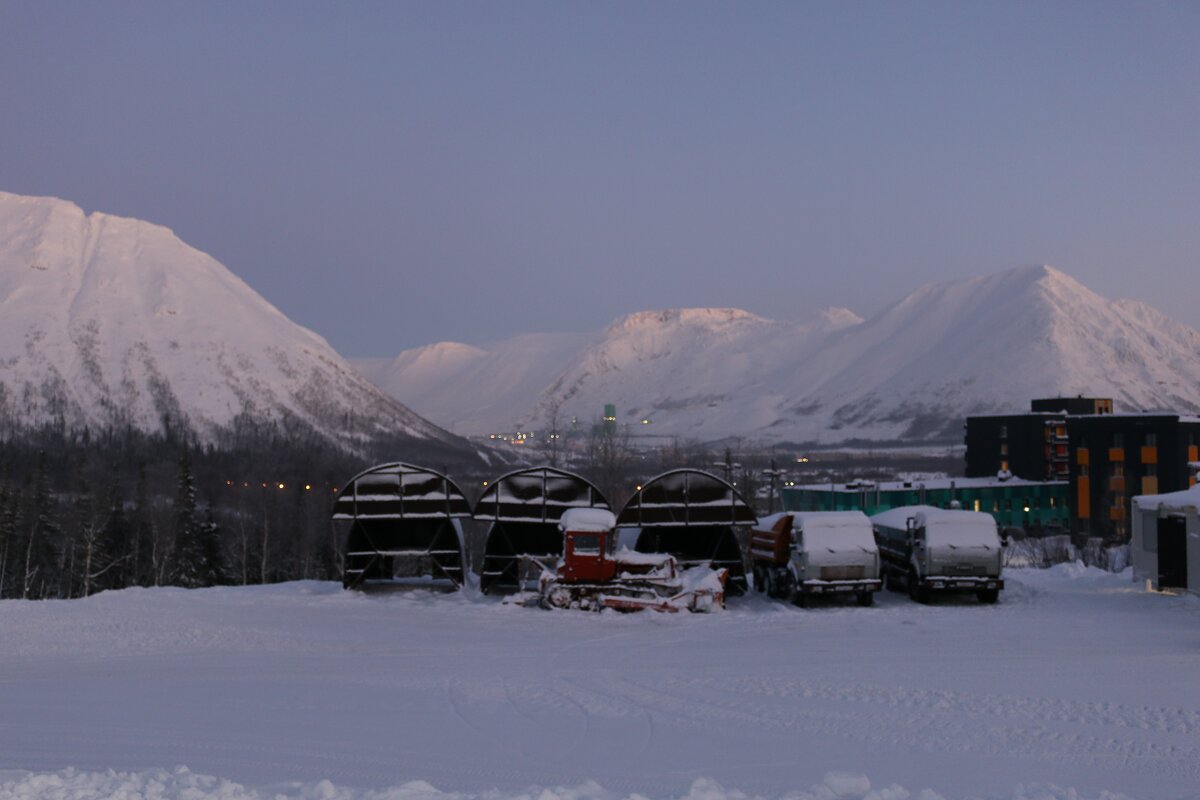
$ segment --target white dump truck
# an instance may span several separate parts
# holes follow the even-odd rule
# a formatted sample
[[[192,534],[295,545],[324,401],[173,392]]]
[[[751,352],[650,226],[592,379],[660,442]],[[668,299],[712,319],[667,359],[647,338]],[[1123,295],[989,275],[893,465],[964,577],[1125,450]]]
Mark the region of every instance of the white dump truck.
[[[898,588],[902,583],[915,601],[925,602],[932,592],[975,593],[981,603],[996,603],[1005,584],[1001,576],[1003,547],[994,518],[986,513],[926,506],[905,506],[876,514],[871,519],[883,564],[884,577],[889,588]]]
[[[751,532],[750,549],[756,588],[770,596],[804,605],[813,596],[854,596],[860,605],[872,605],[875,590],[880,590],[880,558],[869,519],[860,511],[834,512],[787,512],[762,518]]]

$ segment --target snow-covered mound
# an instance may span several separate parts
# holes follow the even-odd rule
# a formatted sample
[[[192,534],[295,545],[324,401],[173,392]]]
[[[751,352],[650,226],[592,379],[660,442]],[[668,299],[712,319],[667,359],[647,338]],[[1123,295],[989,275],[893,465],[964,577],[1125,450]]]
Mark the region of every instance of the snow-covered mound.
[[[295,324],[217,261],[181,241],[169,229],[143,221],[84,211],[68,201],[0,194],[0,418],[19,425],[64,424],[67,428],[126,426],[152,432],[186,428],[208,440],[242,413],[257,421],[276,421],[287,427],[306,428],[355,448],[375,436],[403,436],[463,449],[462,444],[365,380],[318,335]]]
[[[739,435],[777,441],[841,442],[853,439],[928,441],[957,441],[966,414],[1023,412],[1031,397],[1085,394],[1113,397],[1121,410],[1168,410],[1192,413],[1200,410],[1200,332],[1170,319],[1141,302],[1104,299],[1058,269],[1040,266],[922,287],[865,321],[845,309],[831,309],[796,320],[772,321],[735,309],[690,309],[632,314],[593,336],[526,335],[492,347],[472,348],[460,367],[446,357],[430,359],[444,344],[407,352],[391,364],[380,385],[431,418],[465,433],[544,426],[550,413],[592,422],[606,403],[615,403],[622,422],[652,421],[644,432],[709,440]],[[524,343],[552,340],[560,345],[551,356]]]

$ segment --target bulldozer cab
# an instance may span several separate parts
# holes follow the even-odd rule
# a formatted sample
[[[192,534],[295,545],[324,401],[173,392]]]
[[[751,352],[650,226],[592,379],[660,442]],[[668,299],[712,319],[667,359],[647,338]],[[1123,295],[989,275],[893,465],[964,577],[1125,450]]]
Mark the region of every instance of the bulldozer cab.
[[[616,575],[616,564],[612,557],[613,546],[616,538],[615,518],[611,512],[601,509],[571,509],[564,514],[560,524],[563,530],[564,540],[563,558],[558,572],[561,580],[575,582],[609,581]]]

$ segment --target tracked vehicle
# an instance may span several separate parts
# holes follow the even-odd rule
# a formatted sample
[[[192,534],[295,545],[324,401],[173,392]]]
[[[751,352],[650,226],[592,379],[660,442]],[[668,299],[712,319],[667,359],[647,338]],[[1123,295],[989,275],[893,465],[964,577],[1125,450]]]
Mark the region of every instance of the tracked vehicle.
[[[666,612],[685,611],[709,611],[723,607],[728,570],[702,566],[680,571],[675,558],[669,554],[641,553],[616,548],[615,516],[606,509],[571,509],[564,513],[560,523],[563,533],[563,555],[554,570],[543,571],[539,584],[539,603],[547,608],[564,609],[569,608],[598,611],[608,608],[631,611],[647,609]]]

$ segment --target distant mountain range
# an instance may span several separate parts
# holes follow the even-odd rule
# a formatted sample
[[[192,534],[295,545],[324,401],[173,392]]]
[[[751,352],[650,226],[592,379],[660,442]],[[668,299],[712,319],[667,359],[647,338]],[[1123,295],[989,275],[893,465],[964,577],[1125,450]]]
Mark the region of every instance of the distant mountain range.
[[[444,342],[401,352],[395,359],[366,359],[353,362],[372,380],[412,408],[459,433],[474,434],[548,428],[551,416],[590,423],[599,417],[605,403],[615,403],[620,422],[634,424],[641,431],[704,441],[743,437],[773,442],[836,443],[853,440],[929,442],[960,441],[965,415],[1022,411],[1031,397],[1085,394],[1113,397],[1119,410],[1200,411],[1200,333],[1137,301],[1104,299],[1058,269],[1040,265],[920,288],[865,321],[847,309],[828,309],[796,321],[773,321],[736,309],[682,309],[631,314],[596,334],[524,334],[486,347]]]
[[[70,429],[130,426],[143,431],[188,430],[203,441],[213,441],[238,418],[279,425],[281,429],[309,432],[354,451],[382,439],[476,459],[475,448],[422,418],[366,380],[318,335],[294,323],[213,258],[188,246],[166,228],[146,222],[98,213],[88,214],[68,201],[0,193],[0,420],[7,426],[34,427],[52,423]]]

